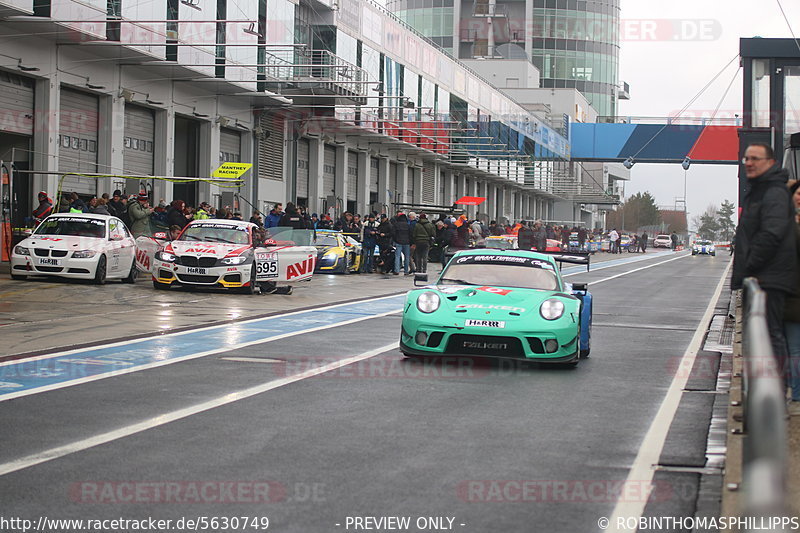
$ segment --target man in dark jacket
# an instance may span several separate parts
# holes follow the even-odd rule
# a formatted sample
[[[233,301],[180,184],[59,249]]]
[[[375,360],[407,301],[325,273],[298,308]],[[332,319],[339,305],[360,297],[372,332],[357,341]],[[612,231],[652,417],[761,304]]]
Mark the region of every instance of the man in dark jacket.
[[[377,243],[379,247],[380,260],[380,264],[375,266],[381,273],[388,274],[393,268],[393,253],[391,231],[391,224],[385,213],[380,215],[380,222],[377,229]]]
[[[415,244],[415,261],[416,271],[422,273],[427,273],[427,262],[430,245],[433,241],[435,237],[436,231],[434,227],[427,218],[427,214],[421,213],[418,219],[412,230],[413,243]]]
[[[772,148],[768,144],[754,143],[746,149],[743,161],[748,182],[741,208],[741,214],[735,240],[735,251],[731,286],[732,290],[741,289],[745,277],[755,277],[766,294],[767,321],[773,349],[782,376],[786,365],[787,349],[783,328],[783,312],[786,295],[794,292],[795,288],[797,264],[793,222],[794,218],[794,208],[785,185],[788,177],[787,171],[776,164]]]
[[[109,212],[115,216],[122,218],[126,211],[128,207],[122,201],[122,194],[121,190],[115,190],[111,199],[108,204]]]
[[[362,272],[373,273],[375,269],[374,258],[374,254],[377,243],[378,235],[378,229],[379,225],[375,218],[375,213],[370,213],[367,221],[363,226],[362,255],[363,255],[362,264]]]
[[[291,202],[286,204],[286,209],[276,227],[290,227],[294,229],[309,229],[306,221],[302,215],[298,211],[295,205]]]
[[[535,220],[533,231],[534,233],[533,245],[536,251],[546,251],[547,245],[547,232],[543,225],[542,220]]]
[[[392,239],[395,249],[395,263],[394,274],[399,275],[401,265],[405,274],[409,275],[409,267],[411,236],[411,229],[407,217],[403,212],[399,212],[397,216],[391,221],[391,233]]]
[[[521,226],[518,232],[518,248],[522,250],[532,250],[534,246],[534,231],[527,223],[523,221]]]

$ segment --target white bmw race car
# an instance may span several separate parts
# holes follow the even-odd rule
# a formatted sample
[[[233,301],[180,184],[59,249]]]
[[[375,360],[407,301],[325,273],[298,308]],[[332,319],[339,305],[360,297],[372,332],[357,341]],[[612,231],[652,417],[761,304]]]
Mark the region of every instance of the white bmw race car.
[[[715,245],[711,241],[705,240],[699,240],[694,243],[692,250],[692,255],[704,254],[708,255],[715,256]]]
[[[28,276],[54,276],[67,278],[92,279],[100,285],[108,279],[119,279],[127,283],[134,283],[137,275],[134,257],[136,248],[134,239],[121,220],[113,216],[83,213],[63,213],[50,215],[35,230],[31,236],[25,239],[13,248],[11,258],[11,274],[13,279],[24,279]]]
[[[154,253],[150,268],[154,287],[158,289],[168,289],[173,285],[204,287],[220,287],[234,289],[244,293],[253,294],[258,285],[275,291],[277,282],[292,282],[308,280],[312,277],[316,258],[316,248],[309,246],[296,246],[297,242],[263,241],[257,226],[251,222],[217,219],[192,221],[175,240],[167,241],[163,248]],[[141,270],[146,270],[146,262],[150,255],[141,248],[137,257]],[[280,292],[292,292],[286,288]],[[159,238],[152,241],[158,244]]]

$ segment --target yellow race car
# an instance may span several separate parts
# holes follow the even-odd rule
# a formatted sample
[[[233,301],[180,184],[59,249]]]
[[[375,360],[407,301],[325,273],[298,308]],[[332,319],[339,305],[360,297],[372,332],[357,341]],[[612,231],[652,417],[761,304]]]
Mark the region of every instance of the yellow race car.
[[[362,245],[352,235],[333,230],[317,230],[313,244],[318,252],[315,273],[337,273],[348,274],[352,272],[356,273],[360,272],[362,260]]]

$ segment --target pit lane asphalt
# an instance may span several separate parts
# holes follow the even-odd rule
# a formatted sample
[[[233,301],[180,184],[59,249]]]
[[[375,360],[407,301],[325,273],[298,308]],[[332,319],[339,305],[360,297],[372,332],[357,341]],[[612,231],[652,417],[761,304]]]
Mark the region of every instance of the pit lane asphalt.
[[[466,531],[595,531],[597,518],[611,514],[616,496],[583,498],[577,493],[525,502],[471,502],[469,497],[493,488],[489,480],[564,481],[587,490],[588,481],[623,481],[642,438],[729,258],[686,257],[591,286],[592,282],[675,257],[666,255],[568,277],[569,281],[588,281],[595,296],[593,354],[575,370],[479,365],[458,370],[403,359],[396,349],[366,361],[0,477],[4,516],[96,517],[269,516],[276,531],[342,531],[348,515],[455,516],[455,529]],[[5,432],[0,457],[2,463],[167,413],[397,341],[399,314],[274,342],[0,403],[0,424],[12,431]],[[73,502],[72,484],[85,481],[138,481],[232,481],[272,480],[287,488],[289,501],[264,504],[94,504]],[[317,494],[311,499],[297,494],[310,488]]]

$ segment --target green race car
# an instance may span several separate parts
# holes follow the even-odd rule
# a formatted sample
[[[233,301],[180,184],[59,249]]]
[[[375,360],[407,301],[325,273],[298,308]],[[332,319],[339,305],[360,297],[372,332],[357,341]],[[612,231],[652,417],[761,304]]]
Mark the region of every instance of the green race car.
[[[407,356],[463,355],[508,358],[541,362],[577,364],[580,358],[589,355],[592,317],[592,297],[585,284],[563,282],[558,264],[562,262],[588,265],[587,257],[558,254],[551,255],[521,250],[484,250],[461,251],[452,258],[435,283],[409,292],[405,301],[401,329],[400,350]]]

